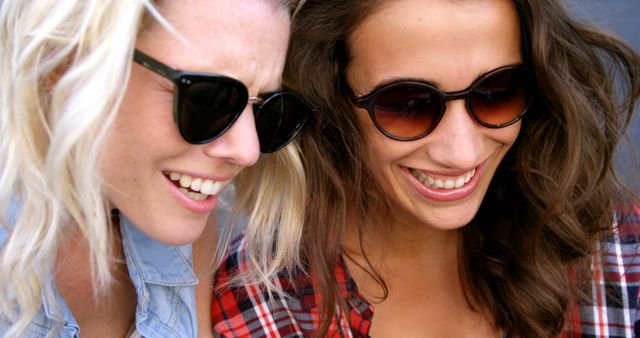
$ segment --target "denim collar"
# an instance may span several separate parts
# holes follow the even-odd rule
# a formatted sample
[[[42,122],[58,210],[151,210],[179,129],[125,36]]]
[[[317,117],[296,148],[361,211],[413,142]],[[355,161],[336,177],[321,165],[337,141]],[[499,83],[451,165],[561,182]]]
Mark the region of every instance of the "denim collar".
[[[134,285],[138,280],[148,283],[170,286],[188,286],[197,284],[198,280],[193,271],[192,264],[192,248],[190,244],[179,246],[174,246],[162,243],[149,237],[143,233],[128,220],[124,215],[120,214],[120,222],[123,248],[131,277],[134,281]]]
[[[153,239],[144,234],[120,213],[120,224],[122,236],[122,242],[129,272],[137,293],[136,326],[139,332],[144,336],[180,337],[197,335],[197,316],[195,312],[195,286],[199,281],[192,269],[192,248],[190,244],[179,246],[171,246]]]
[[[195,337],[197,333],[197,316],[195,310],[195,286],[199,281],[192,269],[191,245],[173,246],[162,243],[147,236],[131,223],[124,215],[120,214],[120,227],[123,247],[129,273],[137,293],[136,328],[144,337]],[[43,293],[43,311],[38,314],[31,325],[32,333],[43,336],[52,331],[59,331],[57,337],[77,337],[80,329],[78,324],[53,284],[53,295],[48,299]],[[0,241],[5,234],[0,230]]]

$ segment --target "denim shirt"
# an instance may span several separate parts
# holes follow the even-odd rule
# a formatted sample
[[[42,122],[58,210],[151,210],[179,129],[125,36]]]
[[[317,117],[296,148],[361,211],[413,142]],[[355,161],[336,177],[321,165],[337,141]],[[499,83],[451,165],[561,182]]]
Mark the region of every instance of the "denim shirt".
[[[192,268],[191,245],[175,246],[164,244],[146,236],[121,214],[120,216],[122,243],[129,273],[137,293],[137,304],[135,316],[135,324],[138,332],[145,337],[173,337],[180,338],[197,336],[197,321],[195,301],[195,286],[198,280]],[[60,338],[79,337],[80,329],[78,324],[64,301],[53,285],[57,304],[48,304],[43,294],[43,306],[29,327],[27,337],[56,337]],[[0,247],[7,238],[5,231],[0,226]],[[0,337],[7,330],[0,325]],[[50,335],[60,329],[55,336]]]

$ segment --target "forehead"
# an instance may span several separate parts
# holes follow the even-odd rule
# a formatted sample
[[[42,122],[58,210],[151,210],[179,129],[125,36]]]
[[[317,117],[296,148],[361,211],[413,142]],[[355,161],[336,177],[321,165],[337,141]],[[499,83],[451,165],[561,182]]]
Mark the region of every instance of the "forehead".
[[[396,0],[386,2],[364,19],[349,38],[349,46],[351,59],[348,68],[348,78],[357,76],[359,81],[366,86],[358,89],[371,89],[371,85],[394,78],[419,78],[443,84],[442,88],[446,90],[455,90],[466,88],[477,76],[502,65],[521,62],[520,29],[518,15],[512,2],[508,0]]]
[[[236,1],[218,0],[172,0],[162,2],[160,9],[162,15],[171,27],[169,29],[154,19],[138,38],[137,48],[171,66],[182,70],[212,72],[229,76],[244,82],[253,94],[267,87],[278,87],[284,62],[289,33],[289,19],[288,10],[283,6],[281,1],[267,0],[240,0]]]

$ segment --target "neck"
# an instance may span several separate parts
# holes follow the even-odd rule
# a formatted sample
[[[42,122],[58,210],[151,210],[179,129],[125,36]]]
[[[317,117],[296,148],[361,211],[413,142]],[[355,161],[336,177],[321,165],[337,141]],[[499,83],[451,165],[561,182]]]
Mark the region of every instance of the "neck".
[[[348,222],[343,248],[345,253],[355,257],[365,255],[371,259],[382,259],[387,260],[393,257],[412,261],[421,265],[439,266],[443,264],[449,264],[457,260],[461,235],[459,229],[445,230],[433,228],[423,223],[409,222],[397,219],[392,220],[380,226],[374,226],[359,231],[356,225],[357,221]]]
[[[343,246],[343,251],[350,261],[348,266],[359,288],[368,290],[370,295],[379,296],[383,290],[371,276],[369,272],[373,269],[383,280],[389,283],[403,283],[396,277],[411,274],[421,281],[421,287],[439,290],[444,286],[461,288],[459,275],[458,250],[461,238],[460,230],[449,230],[435,229],[424,224],[404,222],[394,218],[392,222],[358,231],[356,226],[357,222],[349,222]]]
[[[135,312],[136,296],[135,289],[130,279],[121,242],[119,229],[116,224],[112,238],[113,239],[110,263],[110,272],[114,278],[113,283],[108,284],[105,291],[99,293],[92,277],[89,244],[86,239],[76,227],[70,227],[66,239],[62,244],[57,257],[54,275],[57,289],[84,332],[99,332],[103,329],[126,333],[133,320]],[[107,326],[100,323],[112,323]],[[107,296],[98,298],[97,299],[97,295]]]
[[[347,256],[346,263],[360,294],[370,302],[375,304],[371,336],[385,336],[397,331],[412,332],[414,336],[441,336],[441,332],[448,332],[457,337],[499,337],[499,332],[492,323],[492,315],[466,296],[465,289],[469,287],[461,280],[459,265],[459,249],[461,238],[460,229],[447,230],[435,229],[423,224],[412,224],[397,221],[384,225],[389,231],[377,231],[370,229],[363,231],[362,241],[364,250],[360,248],[358,232],[353,226],[348,229],[346,239],[343,243],[344,251]],[[374,276],[381,278],[384,283],[383,287]],[[424,322],[424,318],[432,318],[433,322]],[[398,313],[409,314],[405,316],[398,316]]]

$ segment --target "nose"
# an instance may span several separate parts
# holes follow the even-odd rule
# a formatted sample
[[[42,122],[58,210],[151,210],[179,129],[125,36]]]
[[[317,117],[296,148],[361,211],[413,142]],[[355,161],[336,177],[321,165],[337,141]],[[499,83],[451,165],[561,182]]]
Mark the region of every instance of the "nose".
[[[446,110],[442,119],[436,128],[426,139],[428,139],[426,150],[429,157],[444,168],[461,169],[467,170],[476,166],[483,155],[485,146],[482,131],[483,127],[476,122],[471,116],[468,111],[464,99],[455,99],[447,102]]]
[[[204,151],[206,155],[213,158],[225,160],[244,167],[253,165],[258,159],[260,152],[259,147],[259,143],[251,104],[248,104],[233,125],[222,135],[213,141],[204,145]]]

